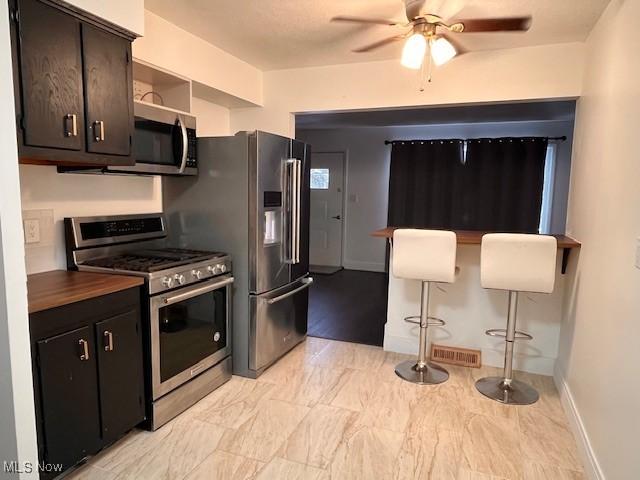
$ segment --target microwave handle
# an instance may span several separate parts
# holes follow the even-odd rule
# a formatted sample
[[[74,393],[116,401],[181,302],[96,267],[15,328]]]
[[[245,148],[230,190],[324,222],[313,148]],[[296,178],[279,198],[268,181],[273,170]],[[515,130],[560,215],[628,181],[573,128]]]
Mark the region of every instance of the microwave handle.
[[[181,133],[182,137],[182,155],[180,167],[178,173],[182,174],[185,170],[187,161],[188,153],[188,138],[187,131],[184,120],[181,115],[178,115],[177,121],[180,128]]]

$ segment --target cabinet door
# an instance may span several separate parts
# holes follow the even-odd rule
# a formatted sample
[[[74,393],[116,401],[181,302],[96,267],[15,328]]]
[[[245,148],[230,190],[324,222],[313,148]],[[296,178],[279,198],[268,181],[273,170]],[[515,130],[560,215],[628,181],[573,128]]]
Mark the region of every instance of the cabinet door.
[[[19,0],[19,7],[19,53],[22,99],[22,124],[25,144],[30,146],[77,150],[84,149],[84,115],[80,24],[78,20],[36,0]]]
[[[139,322],[140,313],[137,308],[124,313],[99,322],[95,324],[97,338],[98,352],[98,363],[103,442],[108,443],[115,440],[125,432],[144,420],[144,384],[142,364],[142,341]]]
[[[87,152],[127,156],[131,154],[131,138],[133,126],[131,43],[125,39],[83,23],[82,32],[84,76],[86,114]]]
[[[72,466],[85,457],[96,452],[100,446],[100,427],[96,364],[94,356],[95,351],[91,327],[83,327],[78,329],[37,342],[37,361],[39,373],[44,438],[46,446],[45,461],[49,463],[61,463],[65,469]]]

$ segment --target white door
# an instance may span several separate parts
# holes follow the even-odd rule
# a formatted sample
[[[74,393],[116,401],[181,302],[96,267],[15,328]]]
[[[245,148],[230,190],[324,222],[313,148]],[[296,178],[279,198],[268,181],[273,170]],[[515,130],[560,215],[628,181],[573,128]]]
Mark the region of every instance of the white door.
[[[311,156],[311,183],[310,242],[310,265],[342,267],[343,208],[344,154],[340,152],[324,153],[313,152]]]

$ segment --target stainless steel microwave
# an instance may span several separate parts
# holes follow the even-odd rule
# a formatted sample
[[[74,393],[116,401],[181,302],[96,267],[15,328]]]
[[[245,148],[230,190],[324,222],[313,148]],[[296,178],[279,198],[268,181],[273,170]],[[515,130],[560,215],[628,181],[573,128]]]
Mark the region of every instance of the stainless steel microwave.
[[[133,139],[133,155],[137,164],[133,166],[109,166],[102,170],[106,173],[125,173],[155,175],[197,175],[196,117],[176,111],[166,107],[134,101],[135,129]]]

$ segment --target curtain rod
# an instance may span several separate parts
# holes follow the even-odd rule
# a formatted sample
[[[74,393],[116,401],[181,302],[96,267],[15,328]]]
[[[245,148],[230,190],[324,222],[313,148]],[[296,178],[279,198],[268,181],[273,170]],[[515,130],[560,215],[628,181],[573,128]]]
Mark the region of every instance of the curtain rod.
[[[561,136],[557,137],[547,137],[547,141],[563,142],[567,140],[567,136]],[[405,142],[415,141],[413,140],[385,140],[384,144],[387,145],[392,144],[395,142],[400,142],[407,141]],[[464,142],[472,141],[474,140],[478,140],[478,138],[474,138],[476,139],[467,139],[461,140]],[[543,137],[537,137],[540,138],[545,138]],[[459,140],[457,139],[451,139],[454,140]],[[527,138],[529,137],[525,137],[523,138]],[[505,137],[508,138],[510,137]],[[513,137],[516,138],[518,137]]]

